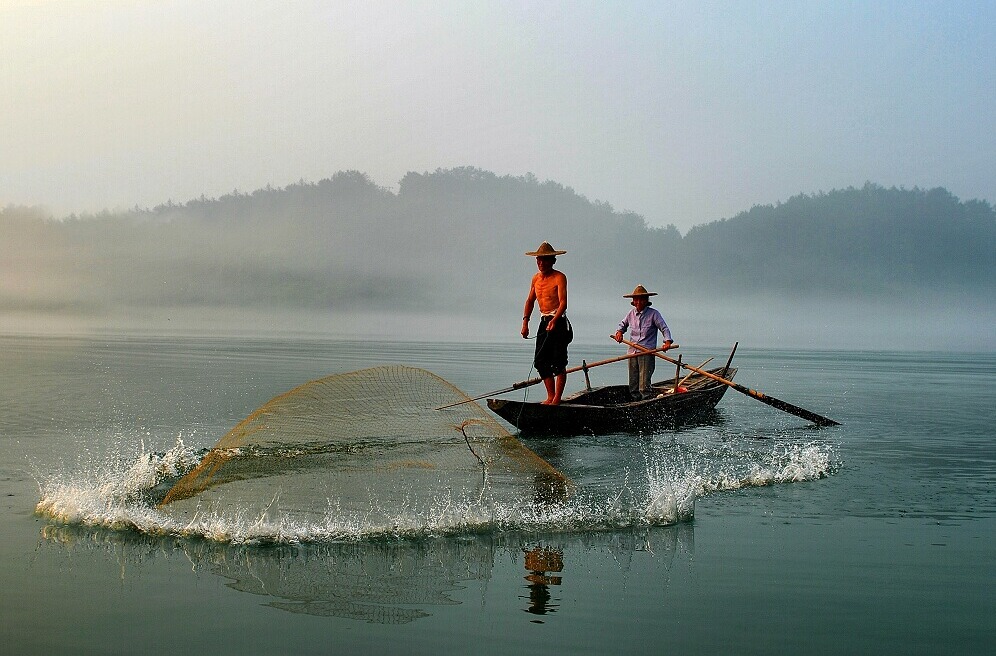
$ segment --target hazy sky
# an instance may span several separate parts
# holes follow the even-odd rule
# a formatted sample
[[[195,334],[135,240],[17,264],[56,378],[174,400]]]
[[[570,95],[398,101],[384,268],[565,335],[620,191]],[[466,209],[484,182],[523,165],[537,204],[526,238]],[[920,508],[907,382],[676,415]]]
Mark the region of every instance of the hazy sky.
[[[463,166],[556,180],[591,198],[643,214],[652,225],[674,224],[683,229],[794,195],[873,182],[887,186],[945,187],[960,198],[996,199],[996,2],[682,2],[424,1],[54,1],[0,0],[0,204],[43,204],[57,214],[156,204],[321,179],[343,169],[358,169],[390,189],[408,172]]]

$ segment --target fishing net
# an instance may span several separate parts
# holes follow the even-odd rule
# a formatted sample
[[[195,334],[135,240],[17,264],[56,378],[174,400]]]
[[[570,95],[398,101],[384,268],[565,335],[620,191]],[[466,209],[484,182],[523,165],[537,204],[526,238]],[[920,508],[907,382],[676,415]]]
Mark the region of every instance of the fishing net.
[[[456,508],[476,512],[521,499],[548,500],[562,497],[571,485],[566,478],[509,433],[474,402],[438,410],[434,408],[468,400],[468,396],[442,378],[422,369],[389,365],[314,380],[270,400],[223,436],[198,465],[170,488],[160,506],[166,512],[191,519],[198,514],[239,512],[262,521],[332,517],[397,528],[430,511],[438,515]]]

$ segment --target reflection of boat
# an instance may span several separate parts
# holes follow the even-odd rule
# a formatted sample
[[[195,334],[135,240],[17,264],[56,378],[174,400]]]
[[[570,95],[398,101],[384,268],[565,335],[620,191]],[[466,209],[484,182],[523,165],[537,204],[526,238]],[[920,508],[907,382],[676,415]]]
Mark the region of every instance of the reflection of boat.
[[[568,435],[645,431],[676,426],[693,421],[713,410],[729,387],[699,374],[693,374],[681,382],[677,393],[672,392],[674,380],[653,383],[659,395],[647,400],[631,401],[627,385],[606,386],[581,391],[563,399],[561,405],[552,405],[503,399],[488,399],[487,404],[490,409],[525,434]],[[720,368],[707,371],[730,380],[736,375],[736,368]]]

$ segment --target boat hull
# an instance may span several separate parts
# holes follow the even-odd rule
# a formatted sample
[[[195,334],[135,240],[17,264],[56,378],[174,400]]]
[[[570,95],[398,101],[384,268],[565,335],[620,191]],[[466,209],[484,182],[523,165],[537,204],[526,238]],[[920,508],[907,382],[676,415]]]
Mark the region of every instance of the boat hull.
[[[487,404],[492,411],[524,434],[568,436],[573,435],[630,432],[646,432],[677,427],[698,421],[710,415],[729,387],[696,374],[686,382],[687,391],[639,401],[628,401],[628,387],[623,385],[598,388],[583,391],[566,398],[558,405],[548,405],[504,399],[488,399]],[[654,387],[662,392],[673,387],[673,380],[655,383]],[[726,372],[726,379],[732,379],[736,372],[734,367]],[[720,374],[723,369],[714,369],[712,373]]]

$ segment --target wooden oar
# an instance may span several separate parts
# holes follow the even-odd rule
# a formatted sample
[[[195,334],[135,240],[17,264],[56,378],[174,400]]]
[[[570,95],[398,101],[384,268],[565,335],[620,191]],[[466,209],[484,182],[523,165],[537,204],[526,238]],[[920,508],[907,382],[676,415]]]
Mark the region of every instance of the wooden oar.
[[[541,378],[534,378],[515,383],[509,387],[484,394],[458,402],[438,407],[434,410],[439,410],[459,405],[484,398],[498,395],[538,384],[544,380]],[[625,360],[645,354],[646,353],[634,353],[621,356],[615,357],[576,367],[566,369],[564,373],[567,374],[607,364]],[[672,344],[669,346],[647,351],[648,353],[657,354],[667,350],[679,348],[677,344]]]
[[[700,374],[721,383],[725,384],[738,391],[775,408],[805,419],[819,426],[827,426],[840,425],[836,421],[746,387],[711,373],[705,370],[682,363],[681,367]],[[623,339],[622,342],[647,354],[653,354],[673,364],[678,364],[678,361],[666,356],[662,353],[646,348],[631,341]]]

